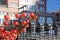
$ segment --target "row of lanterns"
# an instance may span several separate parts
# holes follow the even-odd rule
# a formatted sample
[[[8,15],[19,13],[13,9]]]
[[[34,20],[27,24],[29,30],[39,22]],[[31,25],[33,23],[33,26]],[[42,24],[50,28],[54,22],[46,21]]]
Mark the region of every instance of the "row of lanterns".
[[[9,30],[11,31],[4,30],[4,27],[0,27],[0,33],[2,34],[0,34],[2,38],[6,39],[7,40],[12,40],[16,39],[18,34],[19,34],[19,31],[18,30],[14,29]],[[20,29],[21,32],[25,32],[24,28],[25,30],[25,28],[29,28],[29,25],[28,25],[30,21],[34,19],[35,21],[37,18],[37,16],[33,13],[31,11],[29,18],[27,20],[21,21],[21,25],[23,26],[21,30]],[[16,12],[15,17],[19,19],[20,17],[25,18],[27,17],[27,15],[24,11],[24,14],[23,12],[21,16],[18,12],[17,14]],[[20,25],[19,22],[15,21],[14,20],[13,24],[16,28],[17,27]],[[6,21],[4,21],[3,24],[5,27],[8,27],[9,25],[10,24]],[[4,20],[8,20],[10,17],[8,15],[4,15]]]
[[[29,19],[26,21],[22,21],[22,25],[25,25],[27,21],[28,23],[29,21],[29,20],[33,19],[36,20],[37,18],[37,17],[34,13],[30,13],[30,19]],[[26,18],[27,16],[27,14],[26,13],[22,13],[22,18]],[[4,19],[7,20],[9,19],[9,16],[8,15],[4,15]],[[20,14],[16,13],[18,14],[15,14],[16,19],[17,18],[20,18]],[[13,24],[16,26],[17,24],[18,26],[18,22],[16,20]],[[8,22],[4,22],[4,24],[3,22],[4,26],[8,26]],[[32,17],[33,17],[34,18],[32,18]]]
[[[26,18],[27,16],[28,15],[24,12],[25,13],[21,13],[23,14],[21,15],[18,13],[15,14],[16,19],[17,18],[21,18],[19,17],[22,16],[22,18]],[[34,17],[36,20],[37,16],[33,13],[31,11],[30,16],[30,17]],[[7,20],[10,18],[9,15],[4,15],[4,19]]]

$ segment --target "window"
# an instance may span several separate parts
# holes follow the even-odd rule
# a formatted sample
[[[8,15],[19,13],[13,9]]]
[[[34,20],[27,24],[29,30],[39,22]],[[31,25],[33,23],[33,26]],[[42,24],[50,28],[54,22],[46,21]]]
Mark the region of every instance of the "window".
[[[45,10],[43,6],[42,10],[44,11]]]
[[[16,14],[13,12],[12,11],[11,16],[14,16]]]
[[[31,5],[35,5],[35,0],[28,0],[28,4]]]
[[[35,5],[29,5],[28,8],[28,10],[34,12],[35,10]]]
[[[28,3],[31,4],[32,2],[32,0],[28,0]]]
[[[39,11],[44,11],[44,8],[43,7],[39,7]]]
[[[6,12],[0,11],[0,15],[1,17],[0,18],[4,18],[2,16],[6,15],[8,13]]]
[[[22,2],[28,2],[28,0],[22,0]]]
[[[53,19],[51,18],[47,18],[47,24],[52,24],[53,23]]]
[[[13,11],[10,15],[11,17],[15,17],[15,13]]]
[[[3,5],[7,5],[7,0],[0,0],[0,4]]]
[[[10,5],[11,3],[11,7],[18,8],[18,3],[15,3],[11,2]]]
[[[56,21],[59,21],[59,14],[56,14]]]
[[[13,11],[11,14],[10,12],[10,16],[11,18],[9,19],[14,20],[16,19],[15,14]]]
[[[5,13],[0,11],[0,14],[1,16],[4,15],[4,14]]]
[[[28,4],[28,0],[20,0],[20,3],[18,3],[24,5]]]
[[[7,13],[7,12],[0,11],[0,24],[3,24],[4,20],[4,15],[8,14]]]
[[[7,13],[7,12],[0,11],[0,24],[3,24],[4,20],[4,15],[8,14]]]
[[[0,19],[0,24],[3,24],[4,20],[5,19]]]
[[[40,16],[39,18],[38,16],[38,21],[41,25],[45,23],[45,17]]]
[[[42,0],[40,0],[39,4],[40,2],[40,4],[44,4],[44,1]]]

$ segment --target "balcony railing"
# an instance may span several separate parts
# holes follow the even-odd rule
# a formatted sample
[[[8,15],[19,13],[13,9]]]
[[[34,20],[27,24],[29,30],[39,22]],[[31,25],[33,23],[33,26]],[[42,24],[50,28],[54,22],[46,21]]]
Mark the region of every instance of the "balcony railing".
[[[5,8],[7,8],[7,5],[1,5],[0,3],[0,7]]]

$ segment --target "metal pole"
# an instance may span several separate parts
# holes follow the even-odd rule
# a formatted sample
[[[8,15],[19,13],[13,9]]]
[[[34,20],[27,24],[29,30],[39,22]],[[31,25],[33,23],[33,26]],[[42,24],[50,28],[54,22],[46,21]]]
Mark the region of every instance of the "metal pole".
[[[23,34],[23,40],[24,40],[24,32]]]

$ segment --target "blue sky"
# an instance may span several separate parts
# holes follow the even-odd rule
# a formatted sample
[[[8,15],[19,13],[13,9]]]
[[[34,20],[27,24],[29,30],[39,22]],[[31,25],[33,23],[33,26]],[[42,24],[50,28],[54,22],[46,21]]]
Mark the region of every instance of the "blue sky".
[[[60,9],[60,0],[47,0],[47,12],[52,12],[52,11]]]

